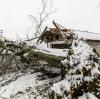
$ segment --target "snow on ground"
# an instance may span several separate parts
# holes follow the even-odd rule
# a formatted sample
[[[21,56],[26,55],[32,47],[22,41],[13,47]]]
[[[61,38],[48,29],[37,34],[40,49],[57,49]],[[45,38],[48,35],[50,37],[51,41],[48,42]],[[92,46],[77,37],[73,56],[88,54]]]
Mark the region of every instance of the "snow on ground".
[[[63,92],[67,90],[68,91],[70,91],[70,84],[65,80],[63,80],[59,82],[54,84],[53,85],[51,88],[51,90],[62,96],[64,93]]]
[[[10,83],[2,87],[0,87],[0,99],[4,99],[2,97],[9,99],[32,99],[36,97],[37,95],[38,98],[35,99],[41,99],[43,98],[39,98],[40,96],[39,91],[38,93],[39,88],[41,90],[44,85],[50,82],[48,81],[50,80],[44,80],[46,81],[42,80],[37,80],[37,75],[41,74],[39,73],[36,73],[32,74],[27,74],[23,76],[18,78],[17,80],[13,81]]]
[[[78,98],[79,99],[97,99],[93,94],[89,93],[85,93],[84,95]]]

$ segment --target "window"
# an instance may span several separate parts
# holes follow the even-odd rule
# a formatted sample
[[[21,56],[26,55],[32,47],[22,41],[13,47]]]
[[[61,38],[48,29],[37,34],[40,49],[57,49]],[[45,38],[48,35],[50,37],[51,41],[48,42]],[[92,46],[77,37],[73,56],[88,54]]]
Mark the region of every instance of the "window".
[[[58,40],[59,39],[59,35],[56,35],[55,38],[56,39]]]

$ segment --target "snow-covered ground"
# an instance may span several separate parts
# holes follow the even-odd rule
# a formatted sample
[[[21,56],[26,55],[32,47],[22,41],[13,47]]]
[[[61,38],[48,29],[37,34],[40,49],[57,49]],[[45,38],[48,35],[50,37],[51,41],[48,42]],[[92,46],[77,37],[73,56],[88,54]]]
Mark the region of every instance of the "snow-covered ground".
[[[19,77],[15,80],[7,84],[4,85],[6,86],[0,87],[0,99],[35,99],[35,97],[37,97],[36,99],[42,99],[42,96],[41,96],[40,92],[42,92],[41,90],[47,86],[46,83],[47,85],[50,81],[49,79],[45,80],[38,80],[38,79],[37,75],[41,75],[41,73],[35,73],[33,74],[28,73],[24,74],[21,74],[20,77]],[[9,76],[11,77],[6,76],[8,77],[2,78],[0,76],[0,85],[5,82],[5,83],[14,77],[14,74],[10,74]],[[44,95],[46,94],[44,91]],[[17,73],[16,75],[18,75]],[[41,98],[39,98],[40,96]]]
[[[85,94],[77,99],[97,99],[93,94],[89,93],[83,93]]]

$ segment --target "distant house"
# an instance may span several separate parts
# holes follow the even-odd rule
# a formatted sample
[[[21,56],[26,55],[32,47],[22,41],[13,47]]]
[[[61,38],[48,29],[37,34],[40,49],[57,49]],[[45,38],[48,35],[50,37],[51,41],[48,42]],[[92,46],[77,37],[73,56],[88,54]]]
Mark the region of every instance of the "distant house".
[[[53,48],[59,48],[57,49],[61,48],[59,49],[69,48],[70,45],[73,39],[73,37],[75,34],[69,29],[67,29],[61,26],[53,21],[54,27],[55,28],[48,28],[46,27],[43,32],[40,36],[38,40],[38,42],[44,42],[42,41],[46,42],[48,47]]]

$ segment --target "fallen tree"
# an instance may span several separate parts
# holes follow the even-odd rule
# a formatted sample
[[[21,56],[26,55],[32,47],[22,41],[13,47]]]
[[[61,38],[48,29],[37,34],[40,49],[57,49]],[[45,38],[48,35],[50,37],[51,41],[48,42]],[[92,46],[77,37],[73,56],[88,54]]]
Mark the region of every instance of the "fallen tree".
[[[37,51],[37,48],[34,46],[30,46],[25,42],[16,42],[10,41],[6,39],[0,39],[0,74],[2,75],[8,73],[19,71],[22,71],[23,72],[28,69],[33,69],[35,72],[39,71],[44,73],[44,74],[53,76],[53,74],[58,75],[59,75],[62,69],[62,67],[64,67],[61,62],[62,59],[64,59],[64,57],[59,57],[52,55],[46,54],[42,52]],[[56,72],[52,69],[59,69]],[[48,66],[49,68],[51,70],[48,70]]]
[[[42,52],[41,52],[34,46],[30,46],[26,43],[28,42],[14,42],[6,40],[7,39],[0,40],[0,71],[1,75],[7,74],[14,72],[20,71],[23,72],[27,72],[27,70],[33,70],[32,73],[36,72],[40,72],[44,75],[39,75],[39,80],[44,80],[45,76],[49,78],[52,77],[53,79],[47,88],[45,87],[47,91],[47,92],[42,93],[47,93],[46,96],[49,99],[56,99],[54,98],[61,99],[65,98],[74,99],[78,99],[78,97],[84,96],[85,93],[87,99],[88,97],[88,93],[95,95],[99,99],[100,97],[100,92],[99,88],[100,82],[100,66],[98,63],[98,55],[94,49],[90,46],[82,39],[78,39],[73,38],[73,41],[69,49],[66,50],[66,58],[64,57],[59,57],[52,55],[46,54]],[[14,76],[12,80],[12,78],[4,83],[2,83],[1,87],[4,86],[17,79],[15,74],[15,78]],[[56,80],[57,76],[58,78],[60,74],[61,76],[62,77],[58,80]],[[20,77],[20,75],[16,76],[19,77]],[[41,95],[41,96],[42,97],[44,95]]]

